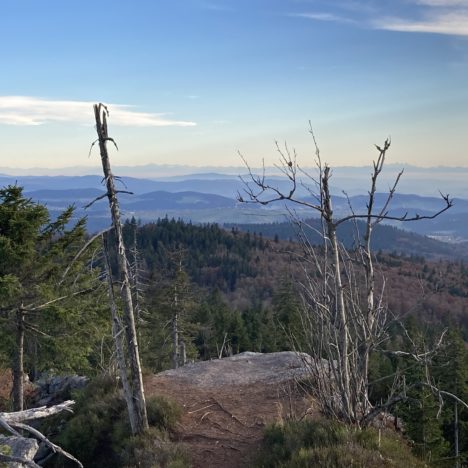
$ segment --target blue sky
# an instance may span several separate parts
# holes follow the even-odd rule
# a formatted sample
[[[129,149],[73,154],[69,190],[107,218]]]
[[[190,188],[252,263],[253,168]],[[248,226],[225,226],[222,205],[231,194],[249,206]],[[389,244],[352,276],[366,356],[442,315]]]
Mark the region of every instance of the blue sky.
[[[94,138],[92,102],[102,101],[110,106],[110,133],[119,142],[120,152],[112,154],[113,164],[240,165],[238,149],[256,166],[263,158],[268,165],[276,161],[274,140],[284,141],[296,148],[303,166],[313,162],[313,147],[307,128],[311,120],[325,160],[334,165],[365,165],[374,157],[373,145],[391,135],[393,144],[390,161],[422,165],[468,165],[468,0],[326,0],[154,0],[110,1],[0,0],[0,150],[2,167],[53,167],[100,164],[97,153],[88,159],[88,147]]]

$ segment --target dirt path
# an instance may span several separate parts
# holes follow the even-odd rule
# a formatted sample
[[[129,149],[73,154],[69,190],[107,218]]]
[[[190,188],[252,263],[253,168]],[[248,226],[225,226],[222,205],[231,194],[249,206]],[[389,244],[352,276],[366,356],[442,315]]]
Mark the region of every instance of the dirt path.
[[[276,353],[265,355],[254,353],[245,353],[235,357],[195,364],[175,371],[168,371],[148,378],[145,384],[147,395],[163,395],[171,397],[179,403],[183,409],[183,416],[176,436],[187,448],[192,458],[194,468],[235,468],[252,466],[252,462],[260,445],[264,429],[267,424],[287,418],[291,414],[302,415],[310,405],[294,383],[294,377],[303,374],[303,366],[300,358],[293,353]]]

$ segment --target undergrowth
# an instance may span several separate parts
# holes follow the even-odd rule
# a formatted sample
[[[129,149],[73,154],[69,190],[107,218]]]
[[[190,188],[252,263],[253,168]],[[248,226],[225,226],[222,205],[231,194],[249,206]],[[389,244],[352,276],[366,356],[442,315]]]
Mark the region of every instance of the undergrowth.
[[[80,460],[86,468],[108,467],[179,468],[190,466],[186,454],[174,443],[170,441],[170,434],[175,428],[182,411],[175,402],[161,396],[147,398],[147,409],[150,428],[144,435],[132,436],[125,402],[116,381],[108,377],[98,377],[74,395],[76,402],[74,415],[68,419],[55,440],[63,448]],[[55,457],[51,465],[59,468],[73,465],[62,457]]]
[[[382,431],[380,439],[378,430],[371,428],[359,430],[335,421],[323,420],[288,421],[282,424],[274,424],[266,429],[262,449],[255,463],[256,468],[307,468],[314,466],[329,468],[370,467],[425,467],[424,463],[415,458],[410,449],[398,435],[389,431]]]

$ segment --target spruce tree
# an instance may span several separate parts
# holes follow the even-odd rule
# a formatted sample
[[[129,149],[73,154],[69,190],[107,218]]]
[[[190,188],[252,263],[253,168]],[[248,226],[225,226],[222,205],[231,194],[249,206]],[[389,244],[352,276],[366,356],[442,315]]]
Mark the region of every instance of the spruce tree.
[[[84,221],[80,220],[70,227],[74,210],[69,207],[52,222],[46,207],[24,196],[22,187],[9,186],[0,190],[0,307],[2,324],[0,341],[13,371],[13,409],[23,410],[25,369],[31,374],[46,369],[83,369],[91,354],[96,332],[104,330],[99,323],[99,307],[83,307],[87,298],[80,297],[82,292],[87,292],[94,288],[93,278],[82,270],[82,260],[72,262],[82,245],[85,237]],[[85,325],[90,322],[90,315],[95,323],[86,329]],[[68,277],[63,276],[68,266]],[[77,341],[85,336],[89,340]]]

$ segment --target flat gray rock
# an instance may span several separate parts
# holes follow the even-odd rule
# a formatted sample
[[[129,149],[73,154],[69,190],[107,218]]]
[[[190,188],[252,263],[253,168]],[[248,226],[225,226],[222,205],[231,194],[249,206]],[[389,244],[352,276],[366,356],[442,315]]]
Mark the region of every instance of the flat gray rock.
[[[288,351],[267,354],[250,352],[246,352],[227,358],[199,362],[163,372],[157,375],[165,376],[188,382],[193,385],[208,387],[212,387],[232,385],[249,385],[259,383],[279,383],[302,377],[307,374],[307,364],[312,362],[309,354]]]

